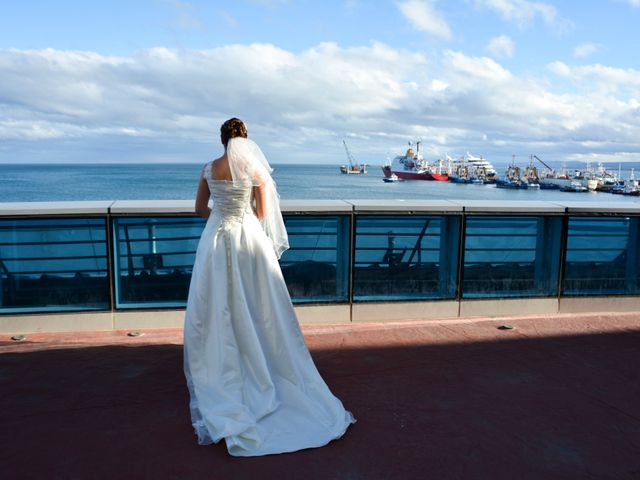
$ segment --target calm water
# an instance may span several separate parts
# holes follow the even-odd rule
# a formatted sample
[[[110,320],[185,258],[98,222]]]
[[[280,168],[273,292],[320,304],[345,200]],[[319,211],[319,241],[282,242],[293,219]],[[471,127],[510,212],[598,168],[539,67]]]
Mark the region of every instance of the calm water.
[[[194,199],[201,164],[99,164],[13,165],[1,164],[0,169],[0,202],[82,200],[151,199]],[[339,171],[339,165],[274,165],[274,176],[282,199],[469,199],[505,201],[514,200],[538,200],[623,201],[640,203],[640,199],[594,192],[584,193],[566,193],[553,190],[532,191],[499,189],[492,185],[464,185],[431,181],[408,181],[391,184],[381,182],[382,174],[379,166],[370,166],[368,175],[342,175]],[[495,165],[501,175],[505,166]]]

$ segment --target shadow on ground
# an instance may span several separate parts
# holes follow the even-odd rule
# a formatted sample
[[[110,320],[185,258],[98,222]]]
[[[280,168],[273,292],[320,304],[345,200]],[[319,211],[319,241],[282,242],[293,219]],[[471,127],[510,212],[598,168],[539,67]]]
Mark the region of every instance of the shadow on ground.
[[[187,392],[182,371],[182,347],[178,345],[111,346],[0,354],[0,452],[3,478],[262,479],[518,479],[640,479],[640,332],[617,333],[442,345],[377,348],[311,349],[318,367],[333,391],[359,419],[343,438],[323,448],[261,458],[232,458],[223,445],[198,446],[189,421]]]

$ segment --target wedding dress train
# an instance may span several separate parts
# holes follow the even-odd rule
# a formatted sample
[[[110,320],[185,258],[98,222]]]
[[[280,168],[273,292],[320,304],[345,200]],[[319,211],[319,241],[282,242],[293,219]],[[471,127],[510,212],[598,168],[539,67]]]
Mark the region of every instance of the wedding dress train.
[[[190,395],[190,412],[198,443],[203,445],[225,440],[229,454],[236,456],[253,456],[287,452],[324,445],[343,435],[350,424],[355,422],[354,417],[330,391],[317,370],[306,346],[272,244],[250,206],[252,185],[237,185],[230,181],[212,180],[209,163],[204,171],[213,200],[213,209],[204,229],[197,249],[189,293],[184,328],[184,370]]]

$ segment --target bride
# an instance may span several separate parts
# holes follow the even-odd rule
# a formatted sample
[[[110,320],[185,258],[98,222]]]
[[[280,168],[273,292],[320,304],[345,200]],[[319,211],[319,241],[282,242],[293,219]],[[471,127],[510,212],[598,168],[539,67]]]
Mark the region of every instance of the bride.
[[[344,434],[354,417],[331,392],[317,370],[306,346],[277,260],[289,245],[269,164],[256,144],[248,138],[244,122],[233,117],[221,126],[221,140],[225,148],[225,154],[203,167],[196,198],[196,213],[208,219],[198,244],[189,292],[184,327],[184,370],[189,391],[191,419],[200,445],[207,445],[224,439],[229,453],[234,456],[254,456],[288,452],[322,446]],[[213,201],[213,209],[208,208],[209,196]]]

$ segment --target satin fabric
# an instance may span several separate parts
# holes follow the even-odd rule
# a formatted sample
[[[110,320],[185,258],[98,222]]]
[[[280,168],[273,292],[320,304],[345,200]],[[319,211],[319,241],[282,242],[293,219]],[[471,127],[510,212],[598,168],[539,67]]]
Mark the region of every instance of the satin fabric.
[[[209,178],[211,169],[204,168],[213,200],[213,209],[204,229],[197,249],[189,293],[184,326],[184,369],[190,396],[190,412],[198,443],[202,445],[216,443],[224,438],[229,453],[234,456],[254,456],[280,453],[321,446],[343,435],[350,424],[355,422],[354,417],[330,391],[317,370],[306,346],[270,239],[266,236],[250,205],[251,188]]]

